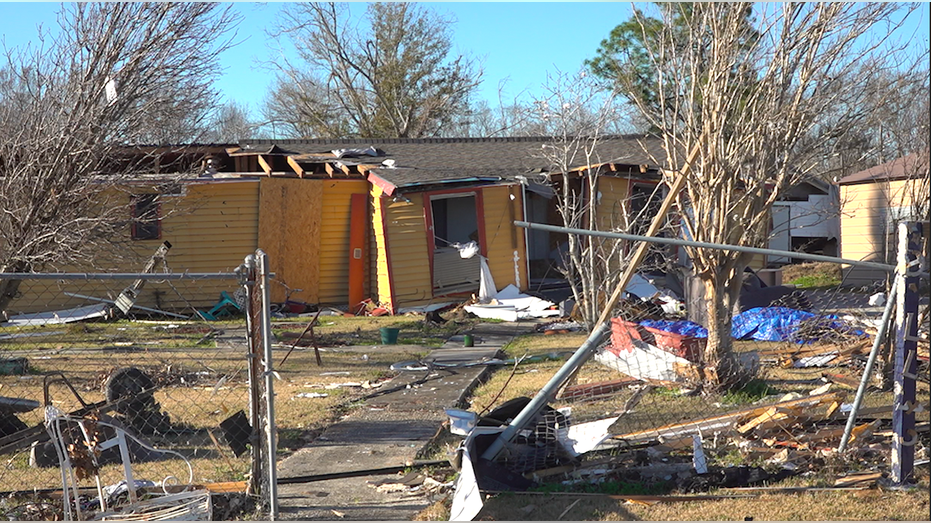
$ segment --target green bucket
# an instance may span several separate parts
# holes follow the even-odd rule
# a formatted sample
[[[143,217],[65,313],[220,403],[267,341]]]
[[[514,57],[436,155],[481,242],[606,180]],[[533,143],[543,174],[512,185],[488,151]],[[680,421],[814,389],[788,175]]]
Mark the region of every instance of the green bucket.
[[[381,343],[386,345],[395,344],[397,343],[400,328],[381,327],[380,329]]]

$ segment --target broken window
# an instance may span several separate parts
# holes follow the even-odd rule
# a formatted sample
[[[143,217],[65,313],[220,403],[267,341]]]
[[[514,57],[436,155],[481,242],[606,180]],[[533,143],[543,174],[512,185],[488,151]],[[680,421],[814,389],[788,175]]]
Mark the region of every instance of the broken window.
[[[430,197],[431,224],[434,244],[433,263],[434,292],[438,293],[463,292],[477,289],[480,277],[480,264],[478,255],[463,259],[456,244],[463,245],[471,241],[478,243],[479,239],[476,197],[474,193],[452,194],[434,195]]]
[[[464,244],[470,241],[478,241],[478,224],[476,210],[476,202],[474,194],[464,195],[453,195],[444,197],[436,196],[431,197],[431,207],[433,219],[434,235],[435,248],[446,247],[455,243]]]
[[[132,196],[132,219],[131,236],[133,240],[156,240],[161,238],[160,219],[160,207],[158,194],[142,194]]]

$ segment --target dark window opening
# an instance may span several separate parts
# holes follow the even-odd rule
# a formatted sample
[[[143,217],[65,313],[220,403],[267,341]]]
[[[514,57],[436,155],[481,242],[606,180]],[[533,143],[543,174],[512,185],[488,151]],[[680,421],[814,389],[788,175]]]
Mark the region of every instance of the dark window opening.
[[[155,240],[160,239],[160,207],[158,199],[159,194],[143,194],[132,197],[133,214],[132,231],[132,240]]]
[[[431,200],[431,207],[435,248],[443,248],[455,243],[464,244],[470,241],[478,241],[478,223],[476,211],[476,201],[475,196],[471,196],[436,199]]]
[[[631,234],[642,235],[647,232],[655,216],[658,214],[661,207],[662,193],[653,194],[655,187],[636,184],[631,189],[630,203],[632,224],[631,229]]]

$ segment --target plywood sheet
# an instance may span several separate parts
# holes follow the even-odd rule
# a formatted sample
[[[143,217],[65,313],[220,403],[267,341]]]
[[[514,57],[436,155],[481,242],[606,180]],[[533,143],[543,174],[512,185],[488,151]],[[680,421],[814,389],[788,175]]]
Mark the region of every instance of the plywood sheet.
[[[260,184],[259,199],[260,203],[258,241],[259,247],[268,254],[270,269],[276,273],[275,281],[281,282],[294,289],[303,289],[303,293],[294,293],[291,298],[312,303],[319,303],[320,264],[319,259],[323,193],[321,180],[277,178],[262,178]],[[273,284],[270,288],[272,302],[284,301],[285,287]]]

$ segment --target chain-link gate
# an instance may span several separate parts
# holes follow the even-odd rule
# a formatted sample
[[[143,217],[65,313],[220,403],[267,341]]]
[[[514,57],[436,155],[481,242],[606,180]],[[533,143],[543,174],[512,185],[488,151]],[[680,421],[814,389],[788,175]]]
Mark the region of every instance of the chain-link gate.
[[[252,255],[235,273],[206,273],[138,273],[0,274],[0,280],[18,280],[17,292],[5,307],[5,321],[0,322],[0,485],[0,514],[13,519],[89,518],[102,511],[145,506],[144,499],[163,499],[224,483],[226,491],[263,495],[260,510],[270,510],[268,453],[269,412],[262,366],[262,338],[268,323],[251,321],[268,309],[266,275],[257,269]],[[225,517],[207,510],[206,517]],[[243,499],[228,505],[247,506]],[[62,502],[62,485],[69,486]]]

